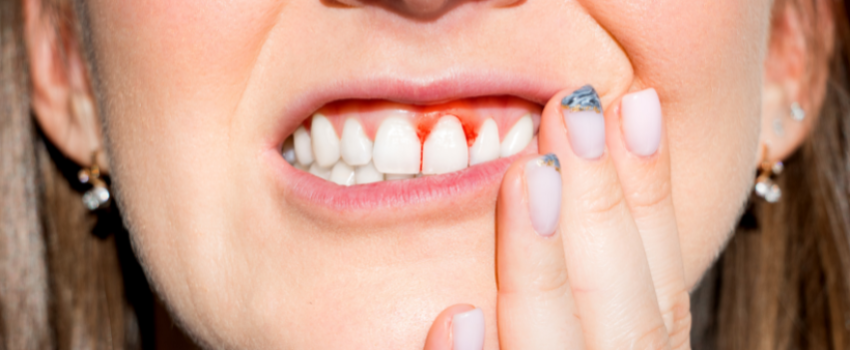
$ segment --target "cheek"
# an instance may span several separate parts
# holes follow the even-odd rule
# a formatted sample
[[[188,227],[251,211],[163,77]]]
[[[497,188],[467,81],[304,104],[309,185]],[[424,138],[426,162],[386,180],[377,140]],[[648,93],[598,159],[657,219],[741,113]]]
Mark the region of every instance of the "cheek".
[[[215,304],[217,308],[228,308],[219,300],[230,300],[216,291],[225,290],[222,279],[210,272],[228,272],[227,256],[228,226],[224,220],[227,208],[222,202],[221,188],[230,188],[237,176],[220,164],[232,164],[237,143],[228,132],[241,95],[251,75],[252,63],[260,51],[266,33],[274,22],[281,1],[129,1],[93,0],[89,4],[94,48],[102,91],[105,95],[109,146],[122,210],[130,225],[140,253],[159,290],[179,309],[203,308],[204,304]],[[188,284],[183,275],[190,275],[203,282]],[[203,286],[221,287],[210,293],[199,289]],[[206,320],[205,324],[214,325],[223,320]],[[198,298],[191,300],[186,296],[202,296],[210,300]],[[218,329],[227,329],[227,325],[219,325]]]
[[[681,10],[682,16],[676,18],[669,10],[661,14],[672,20],[659,28],[674,33],[668,40],[651,40],[658,42],[655,55],[638,55],[646,58],[636,63],[636,71],[643,83],[650,85],[662,80],[667,82],[665,108],[671,148],[674,200],[677,210],[687,283],[693,287],[712,263],[732,232],[749,193],[754,174],[761,120],[761,99],[764,49],[767,42],[767,26],[770,6],[766,1],[731,1],[710,2],[702,1],[702,5],[690,2],[681,4],[691,10],[670,6],[670,10]]]
[[[688,120],[668,121],[672,171],[673,194],[680,236],[687,285],[693,288],[713,262],[732,232],[750,192],[755,168],[759,129],[758,107],[747,106],[748,113],[737,110],[717,112],[731,114],[721,115],[703,111],[687,111],[692,115]]]
[[[768,0],[629,1],[627,5],[617,0],[587,1],[589,9],[602,25],[607,28],[628,54],[635,71],[634,90],[653,86],[662,98],[672,161],[673,195],[680,232],[687,281],[689,286],[695,285],[712,262],[733,229],[752,182],[760,128],[760,113],[764,53],[766,48],[770,6]]]

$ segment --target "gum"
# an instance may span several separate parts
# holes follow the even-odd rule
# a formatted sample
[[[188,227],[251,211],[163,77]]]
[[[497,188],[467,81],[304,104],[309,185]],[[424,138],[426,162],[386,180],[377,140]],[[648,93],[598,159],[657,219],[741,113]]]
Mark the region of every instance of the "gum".
[[[338,101],[324,106],[316,112],[325,115],[334,127],[338,136],[342,136],[342,131],[345,120],[349,118],[356,118],[362,125],[367,136],[373,140],[382,121],[391,116],[403,116],[409,119],[417,130],[420,141],[426,140],[437,121],[442,117],[448,115],[456,116],[463,126],[469,147],[473,144],[477,136],[478,130],[485,120],[492,118],[498,126],[501,140],[506,135],[517,121],[524,116],[530,114],[534,123],[535,135],[538,128],[542,106],[519,98],[507,96],[500,97],[483,97],[457,100],[446,103],[424,106],[407,105],[383,100],[348,100]],[[302,123],[309,131],[312,118],[309,118]]]

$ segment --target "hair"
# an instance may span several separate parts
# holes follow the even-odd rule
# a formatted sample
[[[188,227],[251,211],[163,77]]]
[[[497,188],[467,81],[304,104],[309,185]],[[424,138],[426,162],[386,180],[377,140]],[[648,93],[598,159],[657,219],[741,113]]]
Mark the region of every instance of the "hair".
[[[29,96],[30,86],[24,34],[23,0],[0,0],[0,150],[0,257],[0,349],[128,349],[153,348],[147,336],[143,344],[142,333],[152,333],[153,298],[144,276],[131,251],[127,235],[116,210],[91,214],[82,206],[81,193],[86,189],[74,180],[79,166],[65,158],[40,133],[32,115]],[[81,31],[70,2],[66,0],[44,0],[48,14],[57,31],[57,39],[64,45],[76,45]]]
[[[73,179],[80,167],[62,156],[39,131],[30,110],[28,61],[25,50],[23,0],[0,0],[0,189],[0,349],[153,348],[153,296],[133,253],[116,207],[96,215],[84,210],[81,200],[82,187]],[[844,0],[829,1],[835,21],[835,43],[827,43],[812,34],[808,39],[814,55],[824,55],[832,47],[826,95],[815,129],[799,150],[786,161],[786,172],[776,180],[783,190],[783,199],[775,205],[753,198],[727,248],[693,294],[693,348],[698,349],[850,349],[850,125],[850,20]],[[77,40],[84,37],[77,12],[67,0],[45,0],[63,45],[82,45]],[[788,0],[800,6],[815,6],[816,0]]]
[[[850,16],[845,1],[786,0],[775,2],[774,15],[784,5],[794,6],[800,11],[812,14],[831,12],[834,17],[834,42],[828,43],[818,34],[817,26],[824,24],[813,15],[802,24],[805,28],[809,60],[828,59],[829,67],[825,98],[815,126],[803,145],[785,161],[785,172],[775,181],[782,189],[782,199],[777,203],[768,203],[757,198],[751,199],[733,237],[713,268],[707,273],[699,289],[693,293],[694,327],[692,331],[694,348],[745,349],[850,349],[850,70]],[[824,4],[833,7],[827,11],[817,6]],[[823,57],[829,53],[831,45],[832,57]]]

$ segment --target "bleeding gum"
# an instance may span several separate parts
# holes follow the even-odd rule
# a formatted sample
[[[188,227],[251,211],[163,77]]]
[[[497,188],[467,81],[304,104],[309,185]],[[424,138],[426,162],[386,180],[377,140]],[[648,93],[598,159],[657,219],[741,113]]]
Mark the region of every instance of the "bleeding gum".
[[[456,116],[463,126],[469,147],[475,142],[480,125],[489,118],[493,119],[498,126],[501,140],[506,135],[517,121],[524,116],[530,114],[534,123],[535,134],[539,124],[541,107],[528,101],[513,97],[484,97],[459,100],[446,103],[426,106],[414,106],[380,100],[347,100],[335,102],[324,106],[316,112],[327,117],[334,127],[338,136],[342,135],[343,126],[346,119],[355,118],[360,122],[367,136],[373,140],[382,121],[386,118],[392,116],[406,116],[417,131],[420,141],[426,140],[433,127],[441,117],[448,115]],[[309,118],[302,123],[309,131],[312,118]]]

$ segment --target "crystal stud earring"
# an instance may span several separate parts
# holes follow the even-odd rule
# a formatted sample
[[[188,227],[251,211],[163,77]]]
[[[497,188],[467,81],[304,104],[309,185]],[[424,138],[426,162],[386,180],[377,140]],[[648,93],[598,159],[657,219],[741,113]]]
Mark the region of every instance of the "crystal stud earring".
[[[97,164],[97,157],[101,150],[97,150],[93,152],[91,165],[87,168],[81,169],[78,175],[79,181],[84,184],[91,184],[92,188],[85,192],[82,198],[83,203],[88,210],[93,211],[101,208],[105,208],[109,203],[111,195],[104,180],[101,177],[101,173],[98,165]]]
[[[798,102],[793,102],[791,105],[790,110],[790,114],[792,119],[799,122],[804,120],[806,116],[806,112],[803,109]]]
[[[781,161],[771,162],[767,160],[767,146],[764,146],[763,159],[759,167],[759,171],[754,188],[754,192],[760,197],[770,203],[775,203],[779,201],[782,195],[781,189],[772,179],[772,177],[780,175],[784,169],[784,165]]]

